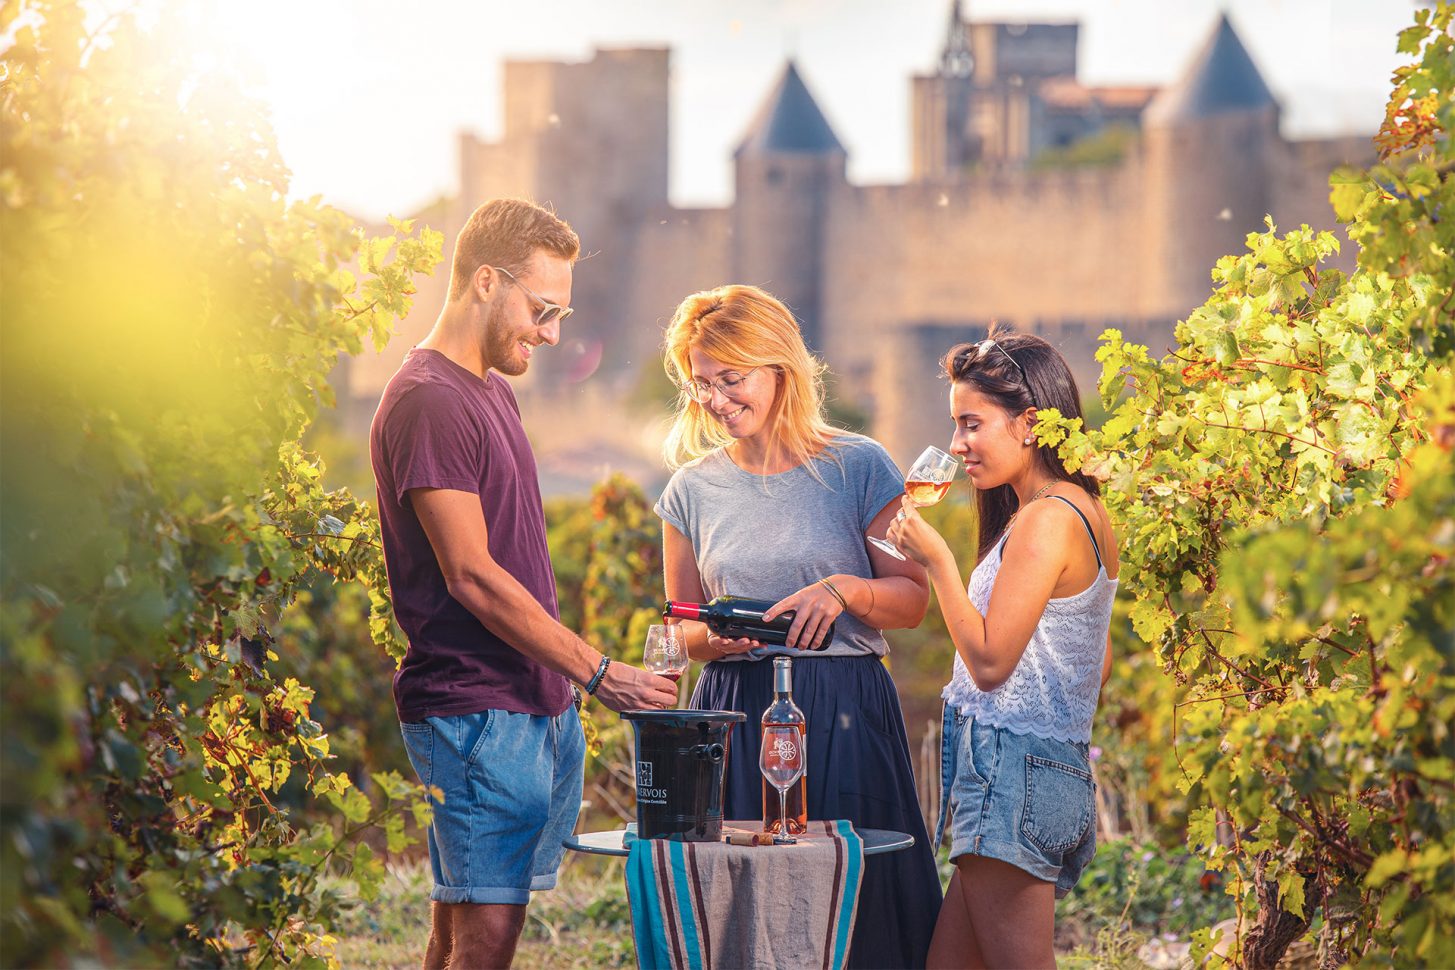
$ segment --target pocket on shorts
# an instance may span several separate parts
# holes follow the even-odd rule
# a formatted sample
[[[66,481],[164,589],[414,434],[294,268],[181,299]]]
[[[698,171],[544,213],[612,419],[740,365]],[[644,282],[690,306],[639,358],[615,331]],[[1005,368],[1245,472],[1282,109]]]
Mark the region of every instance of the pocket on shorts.
[[[1021,826],[1021,834],[1038,848],[1047,853],[1060,853],[1072,848],[1081,842],[1091,821],[1094,803],[1091,774],[1080,767],[1029,754],[1025,756],[1026,765],[1024,809]]]
[[[460,750],[467,768],[473,767],[477,761],[486,742],[490,737],[496,725],[497,717],[501,712],[495,709],[489,709],[482,712],[460,718],[462,736],[460,740]]]
[[[427,722],[401,722],[400,726],[408,757],[421,783],[425,785],[432,784],[433,748],[435,733],[435,727]]]
[[[997,755],[998,728],[977,721],[972,714],[965,717],[961,726],[958,754],[958,771],[964,771],[968,781],[976,785],[990,784]]]

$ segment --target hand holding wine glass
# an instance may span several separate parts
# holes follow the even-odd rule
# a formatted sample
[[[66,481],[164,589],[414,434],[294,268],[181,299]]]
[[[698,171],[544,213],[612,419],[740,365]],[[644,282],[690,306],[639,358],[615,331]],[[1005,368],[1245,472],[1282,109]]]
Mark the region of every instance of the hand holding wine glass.
[[[933,446],[929,446],[918,457],[906,475],[905,492],[913,504],[919,507],[926,507],[938,503],[947,494],[959,462],[955,457]],[[901,560],[906,558],[891,542],[875,537],[868,537],[868,541],[881,550]]]
[[[657,624],[649,626],[644,648],[643,661],[646,669],[676,682],[687,669],[689,662],[684,635],[678,626]]]
[[[799,725],[765,725],[762,730],[760,753],[760,769],[764,777],[779,793],[780,805],[779,819],[787,818],[786,807],[787,791],[798,781],[805,769],[804,735]],[[782,833],[774,838],[775,844],[792,844],[798,840],[786,835],[786,824]]]

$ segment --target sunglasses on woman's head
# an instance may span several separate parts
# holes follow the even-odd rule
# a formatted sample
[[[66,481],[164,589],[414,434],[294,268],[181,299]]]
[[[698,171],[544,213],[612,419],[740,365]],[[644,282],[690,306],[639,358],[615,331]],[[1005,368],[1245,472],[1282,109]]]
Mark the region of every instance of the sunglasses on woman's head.
[[[994,338],[987,338],[973,345],[975,349],[974,360],[982,360],[991,350],[998,350],[1015,368],[1020,375],[1028,394],[1031,394],[1031,388],[1027,373],[1021,364],[1002,346]]]

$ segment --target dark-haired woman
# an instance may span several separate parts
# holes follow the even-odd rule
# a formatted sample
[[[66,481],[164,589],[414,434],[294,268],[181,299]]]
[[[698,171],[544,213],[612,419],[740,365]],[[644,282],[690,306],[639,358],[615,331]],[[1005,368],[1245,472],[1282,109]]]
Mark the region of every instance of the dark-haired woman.
[[[1062,356],[1040,337],[992,332],[988,340],[956,347],[945,358],[954,431],[951,451],[961,458],[976,492],[979,515],[978,563],[966,589],[947,543],[906,500],[888,534],[892,542],[927,569],[956,648],[953,677],[946,689],[941,836],[949,811],[955,871],[938,919],[928,959],[931,967],[1052,967],[1055,900],[1068,892],[1095,851],[1095,811],[1088,745],[1099,692],[1110,670],[1109,626],[1118,568],[1117,542],[1094,480],[1067,471],[1054,450],[1040,446],[1033,433],[1038,406],[1080,416],[1077,386]]]

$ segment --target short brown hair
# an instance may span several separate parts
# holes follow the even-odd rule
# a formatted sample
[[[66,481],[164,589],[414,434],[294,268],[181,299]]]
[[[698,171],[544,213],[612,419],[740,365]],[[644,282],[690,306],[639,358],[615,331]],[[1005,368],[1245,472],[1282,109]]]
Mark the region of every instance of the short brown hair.
[[[474,211],[457,237],[452,266],[450,300],[456,299],[466,291],[476,271],[482,265],[501,267],[513,274],[522,273],[536,251],[543,249],[555,256],[574,262],[579,254],[579,238],[569,225],[548,209],[525,199],[496,199],[481,205]]]

